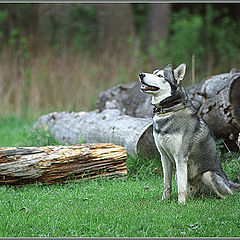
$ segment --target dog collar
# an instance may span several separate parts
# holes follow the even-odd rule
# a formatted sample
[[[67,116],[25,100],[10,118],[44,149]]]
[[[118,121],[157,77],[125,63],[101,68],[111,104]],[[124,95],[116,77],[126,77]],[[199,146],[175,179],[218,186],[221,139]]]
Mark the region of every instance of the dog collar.
[[[173,109],[175,108],[172,107],[168,108],[156,107],[153,109],[153,113],[154,113],[160,116],[166,116],[171,114],[172,113],[176,112],[185,108],[185,106],[182,106],[178,108]]]
[[[153,114],[154,113],[160,116],[166,116],[170,114],[181,110],[186,108],[186,107],[190,105],[190,104],[189,100],[183,100],[183,101],[175,105],[167,107],[160,106],[158,107],[155,106],[153,110]]]
[[[157,115],[161,117],[164,117],[169,115],[177,111],[170,111],[168,112],[163,113],[157,112],[156,113]]]

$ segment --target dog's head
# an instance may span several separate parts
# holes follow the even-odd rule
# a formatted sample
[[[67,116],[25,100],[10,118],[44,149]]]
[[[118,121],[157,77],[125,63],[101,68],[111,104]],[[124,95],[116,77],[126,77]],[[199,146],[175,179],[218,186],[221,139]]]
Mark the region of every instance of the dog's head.
[[[185,74],[186,69],[186,65],[183,63],[173,70],[172,65],[168,65],[162,70],[155,70],[152,74],[150,73],[141,73],[139,74],[139,78],[141,85],[141,86],[140,90],[145,93],[154,95],[153,96],[153,104],[158,103],[167,98],[168,97],[172,96],[177,90],[179,86],[180,86]]]

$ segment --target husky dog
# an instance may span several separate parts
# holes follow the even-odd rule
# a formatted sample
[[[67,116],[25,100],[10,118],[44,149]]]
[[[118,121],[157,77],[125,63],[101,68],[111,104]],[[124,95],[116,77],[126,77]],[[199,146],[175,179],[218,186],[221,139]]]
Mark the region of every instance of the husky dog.
[[[213,136],[208,126],[204,120],[197,115],[197,111],[193,106],[186,93],[181,83],[184,77],[186,69],[186,65],[182,64],[173,70],[171,65],[166,66],[163,70],[156,70],[152,73],[140,73],[139,78],[141,85],[141,91],[152,95],[152,99],[151,103],[155,106],[154,111],[155,115],[153,119],[153,134],[156,146],[160,153],[163,168],[164,182],[164,189],[162,199],[168,199],[171,194],[173,165],[176,169],[176,180],[178,188],[178,203],[186,203],[186,196],[192,196],[202,194],[210,194],[223,199],[226,195],[231,194],[233,189],[240,191],[240,184],[234,183],[228,180],[226,175],[221,166],[217,155],[216,146]]]

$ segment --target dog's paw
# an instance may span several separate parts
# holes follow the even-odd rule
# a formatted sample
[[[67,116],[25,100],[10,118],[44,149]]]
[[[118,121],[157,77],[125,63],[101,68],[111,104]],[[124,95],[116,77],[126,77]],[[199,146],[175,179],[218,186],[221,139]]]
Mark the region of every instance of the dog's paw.
[[[166,200],[170,198],[171,194],[171,192],[168,188],[167,190],[164,190],[162,196],[162,200]]]
[[[181,204],[185,204],[186,202],[186,197],[185,197],[181,196],[183,197],[178,197],[178,203]]]

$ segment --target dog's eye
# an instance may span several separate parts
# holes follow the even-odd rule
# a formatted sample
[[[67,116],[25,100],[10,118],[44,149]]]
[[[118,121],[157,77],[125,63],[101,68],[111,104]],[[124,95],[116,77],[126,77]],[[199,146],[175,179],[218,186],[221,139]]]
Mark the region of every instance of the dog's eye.
[[[153,73],[154,75],[158,75],[156,74],[161,70],[158,69],[156,70],[154,70]]]
[[[160,74],[156,75],[159,77],[164,77]]]

